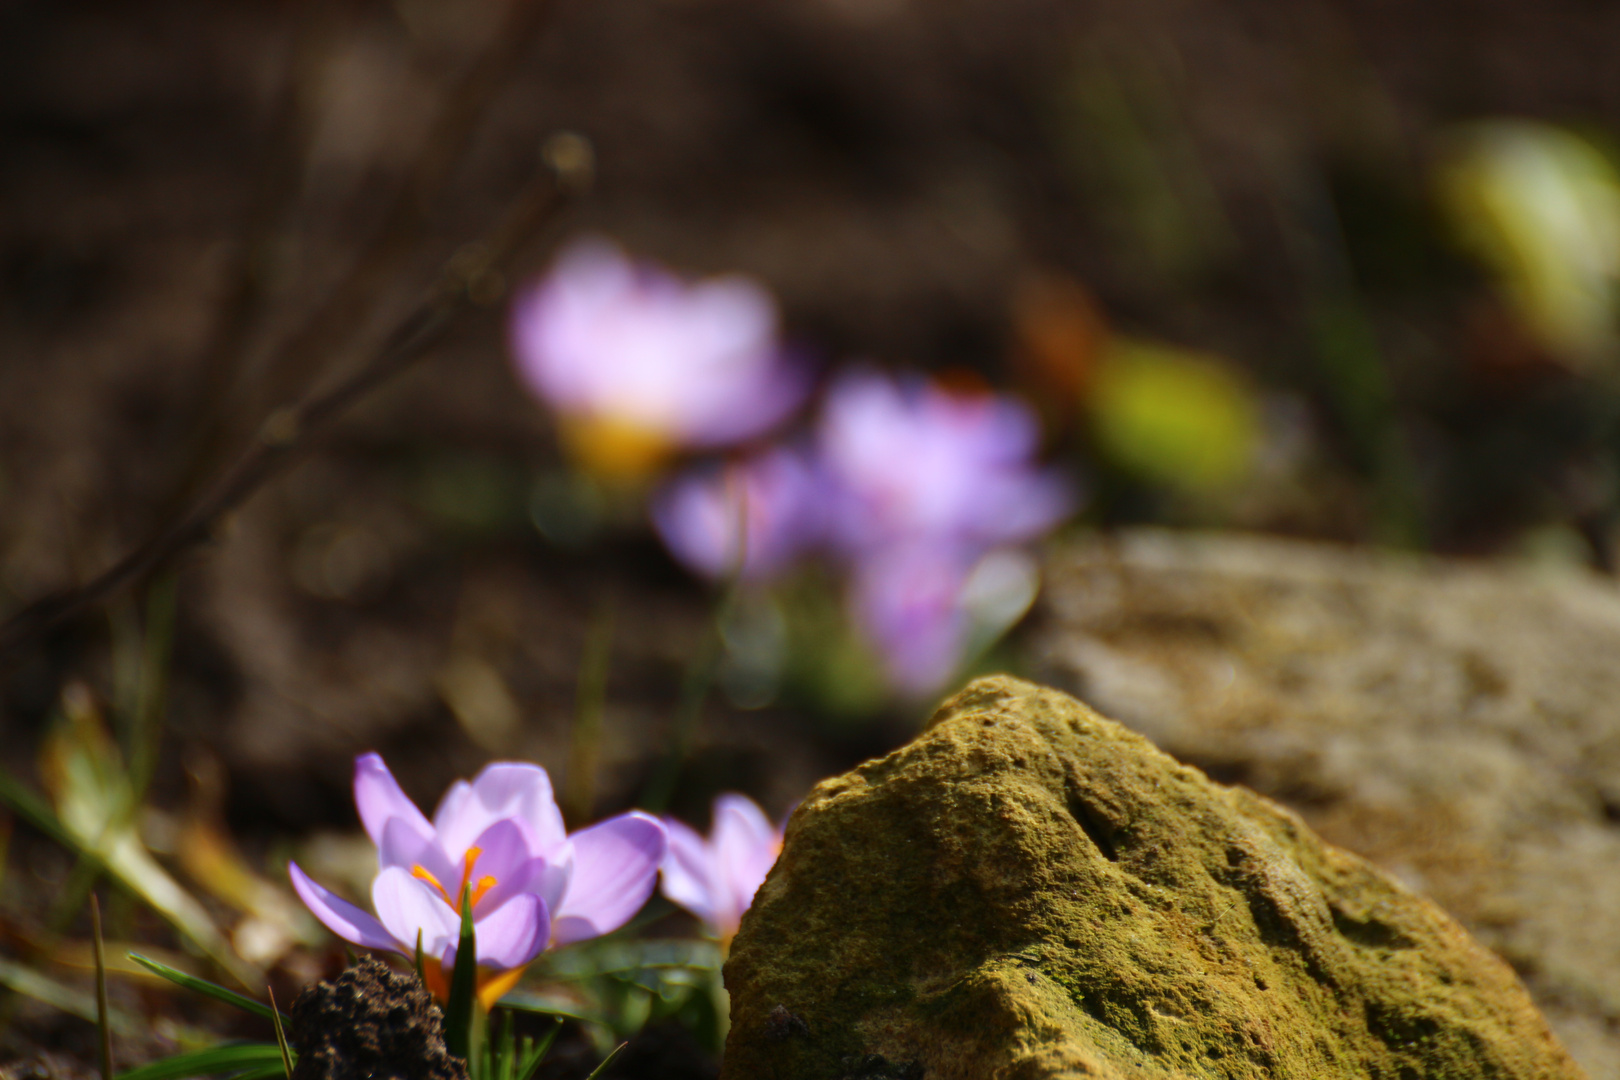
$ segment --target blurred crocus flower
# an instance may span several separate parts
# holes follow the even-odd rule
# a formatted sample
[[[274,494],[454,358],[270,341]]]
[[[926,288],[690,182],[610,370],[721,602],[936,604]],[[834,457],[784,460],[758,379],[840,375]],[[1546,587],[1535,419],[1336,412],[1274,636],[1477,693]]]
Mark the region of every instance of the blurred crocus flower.
[[[937,691],[974,649],[994,639],[1024,612],[1034,594],[1034,566],[1013,549],[1048,532],[1074,508],[1075,495],[1063,475],[1035,464],[1040,429],[1029,409],[1009,398],[987,392],[957,393],[919,379],[895,380],[869,371],[841,377],[829,391],[818,433],[818,449],[836,500],[831,529],[837,543],[853,563],[849,604],[853,619],[881,655],[891,686],[917,698]]]
[[[566,250],[546,277],[514,299],[511,343],[523,381],[559,414],[561,430],[572,453],[586,467],[609,478],[641,478],[653,472],[675,451],[728,446],[767,432],[798,406],[808,388],[803,372],[783,358],[773,299],[759,284],[741,276],[718,277],[690,284],[647,262],[634,262],[607,241],[585,240]]]
[[[851,582],[850,607],[857,626],[878,649],[889,684],[907,696],[921,698],[938,691],[969,656],[993,642],[1025,614],[1037,594],[1039,577],[1034,560],[1023,552],[1006,548],[996,549],[974,560],[948,549],[918,545],[870,553],[857,566]]]
[[[986,392],[955,393],[919,378],[896,380],[868,370],[844,375],[830,387],[818,431],[818,450],[840,500],[833,521],[835,537],[851,554],[918,543],[965,552],[970,559],[991,548],[1035,539],[1064,518],[1074,506],[1074,496],[1059,473],[1039,470],[1032,460],[1040,442],[1037,421],[1025,406],[1007,397]]]
[[[776,447],[746,459],[701,467],[677,478],[655,495],[651,506],[653,520],[667,547],[685,566],[715,581],[740,573],[745,579],[758,580],[772,577],[821,538],[825,493],[815,464],[795,448]]]
[[[715,799],[710,837],[706,839],[679,820],[664,818],[669,845],[663,866],[662,891],[666,897],[701,919],[723,943],[729,944],[754,896],[776,860],[782,846],[782,833],[753,801],[739,794],[724,794]]]
[[[454,966],[464,896],[472,906],[477,948],[479,1000],[488,1009],[514,984],[524,968],[550,944],[564,944],[604,934],[624,924],[649,897],[667,845],[662,824],[648,815],[632,811],[568,836],[545,770],[527,763],[493,763],[471,782],[457,781],[443,797],[431,821],[406,797],[378,754],[356,758],[354,785],[356,804],[364,827],[378,849],[380,870],[371,887],[375,917],[314,882],[294,863],[288,870],[299,897],[332,932],[357,945],[414,955],[420,939],[425,979],[441,1000],[448,996],[448,972]]]

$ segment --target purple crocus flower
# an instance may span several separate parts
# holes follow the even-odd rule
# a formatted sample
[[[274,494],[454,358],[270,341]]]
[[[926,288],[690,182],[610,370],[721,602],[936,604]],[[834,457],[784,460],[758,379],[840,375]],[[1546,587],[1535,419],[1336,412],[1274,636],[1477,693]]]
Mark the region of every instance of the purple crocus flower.
[[[1062,475],[1038,469],[1033,460],[1039,444],[1039,426],[1028,408],[1006,396],[987,393],[955,393],[919,378],[894,379],[872,371],[855,371],[840,378],[830,387],[818,431],[818,452],[841,496],[834,521],[835,539],[851,553],[918,543],[961,549],[971,560],[991,548],[1034,540],[1072,511],[1074,497]]]
[[[820,538],[825,492],[814,465],[797,449],[776,447],[746,459],[700,467],[677,478],[656,494],[651,505],[652,518],[662,539],[675,557],[693,571],[716,581],[738,572],[752,581],[771,577]]]
[[[777,313],[771,296],[751,279],[731,275],[688,284],[647,262],[632,262],[616,247],[602,240],[584,240],[564,251],[549,275],[514,299],[511,342],[520,374],[529,387],[560,414],[564,437],[586,466],[611,475],[643,475],[674,450],[732,445],[766,432],[799,405],[809,387],[803,372],[785,361],[777,337]]]
[[[782,850],[782,833],[753,801],[739,794],[724,794],[715,799],[710,837],[706,839],[683,823],[670,817],[663,820],[669,843],[663,866],[662,893],[700,919],[727,945],[736,933],[741,918]]]
[[[920,698],[937,691],[962,663],[970,638],[973,620],[961,599],[972,565],[957,552],[923,544],[900,546],[870,552],[857,564],[850,585],[850,611],[855,622],[867,639],[878,647],[889,683],[907,696]]]
[[[849,598],[852,618],[881,654],[891,685],[917,698],[934,692],[957,670],[977,637],[1007,627],[998,615],[1009,605],[1005,597],[971,597],[977,568],[1048,531],[1072,510],[1076,497],[1062,474],[1035,465],[1040,430],[1030,410],[1008,397],[987,393],[954,393],[919,378],[895,379],[868,370],[842,376],[829,390],[818,433],[818,450],[836,500],[830,532],[853,566]],[[993,615],[988,618],[974,608],[975,598]]]
[[[524,968],[551,943],[564,944],[615,930],[639,910],[651,892],[667,845],[661,823],[645,813],[629,812],[568,836],[545,770],[528,763],[489,764],[470,784],[459,780],[444,795],[431,822],[404,794],[379,755],[370,752],[355,759],[354,793],[361,821],[378,850],[380,870],[371,887],[375,917],[320,886],[293,863],[288,866],[295,890],[313,913],[335,933],[356,945],[414,956],[419,934],[426,979],[441,999],[446,997],[459,936],[463,892],[472,905],[476,937],[480,1000],[488,1009],[514,984]]]

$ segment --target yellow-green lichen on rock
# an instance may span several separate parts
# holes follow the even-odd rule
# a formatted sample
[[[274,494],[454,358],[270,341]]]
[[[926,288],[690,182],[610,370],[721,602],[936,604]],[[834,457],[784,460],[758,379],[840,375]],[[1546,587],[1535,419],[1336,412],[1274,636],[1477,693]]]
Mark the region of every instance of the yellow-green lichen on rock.
[[[1243,789],[1222,787],[1062,693],[1007,678],[978,680],[944,705],[923,734],[905,747],[818,786],[794,814],[781,857],[744,920],[724,972],[734,1011],[721,1080],[1041,1080],[1045,1078],[1279,1080],[1577,1080],[1583,1074],[1553,1038],[1510,969],[1438,909],[1358,858],[1323,843],[1288,812]]]

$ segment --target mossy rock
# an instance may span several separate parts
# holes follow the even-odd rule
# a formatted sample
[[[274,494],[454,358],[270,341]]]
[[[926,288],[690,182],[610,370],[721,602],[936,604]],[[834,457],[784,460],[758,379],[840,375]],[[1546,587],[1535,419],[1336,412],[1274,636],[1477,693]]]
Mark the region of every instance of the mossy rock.
[[[1325,844],[1288,812],[1242,788],[1224,788],[1067,696],[1011,678],[976,681],[942,708],[922,735],[905,747],[818,786],[792,817],[782,856],[746,916],[724,973],[734,1012],[721,1080],[1038,1080],[1042,1078],[1354,1080],[1558,1080],[1583,1076],[1546,1027],[1511,970],[1436,907],[1358,858]]]

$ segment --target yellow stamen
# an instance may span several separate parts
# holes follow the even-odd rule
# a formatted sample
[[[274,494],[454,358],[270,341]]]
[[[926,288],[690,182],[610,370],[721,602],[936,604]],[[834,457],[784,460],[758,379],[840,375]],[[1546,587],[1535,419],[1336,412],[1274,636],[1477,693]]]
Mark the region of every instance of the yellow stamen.
[[[485,875],[479,879],[475,885],[471,894],[471,902],[475,907],[486,893],[498,883],[494,876]]]

